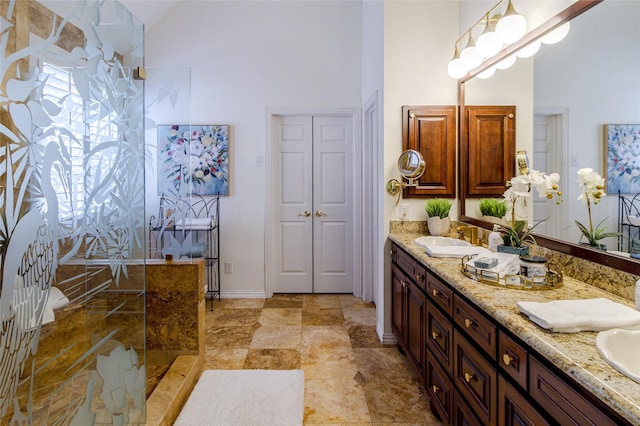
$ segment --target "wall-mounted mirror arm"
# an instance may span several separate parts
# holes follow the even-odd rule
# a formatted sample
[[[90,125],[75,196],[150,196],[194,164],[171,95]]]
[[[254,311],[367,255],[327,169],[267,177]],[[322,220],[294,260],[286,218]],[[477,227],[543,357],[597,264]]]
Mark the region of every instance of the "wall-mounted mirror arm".
[[[400,181],[396,179],[390,179],[387,183],[386,188],[388,195],[397,196],[396,205],[399,201],[401,192],[403,188],[418,185],[418,181],[424,172],[426,167],[426,164],[421,153],[415,150],[410,149],[403,152],[400,156],[397,163],[398,170],[402,177]],[[404,181],[406,178],[407,182]]]

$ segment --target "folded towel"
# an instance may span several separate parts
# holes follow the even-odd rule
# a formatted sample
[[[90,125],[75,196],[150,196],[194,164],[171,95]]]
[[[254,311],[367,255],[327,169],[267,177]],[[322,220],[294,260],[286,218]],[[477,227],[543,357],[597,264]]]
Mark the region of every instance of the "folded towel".
[[[617,303],[605,298],[597,298],[595,299],[573,300],[562,300],[547,302],[520,302],[516,303],[520,312],[528,316],[530,320],[542,327],[551,331],[567,333],[585,331],[601,331],[616,328],[623,328],[640,325],[640,312],[630,307]]]
[[[469,256],[481,254],[492,254],[492,252],[482,247],[476,246],[432,246],[425,249],[428,255],[432,257],[442,257],[461,258],[465,256]]]
[[[186,218],[183,220],[178,220],[176,223],[176,228],[179,229],[183,229],[183,228],[195,230],[205,230],[210,228],[212,219],[208,217],[203,218]]]
[[[517,275],[520,271],[520,263],[518,255],[507,253],[491,253],[491,254],[483,257],[493,258],[497,260],[498,264],[491,268],[480,268],[474,265],[474,258],[465,264],[469,267],[474,268],[479,271],[482,271],[483,276],[492,277],[492,274],[498,275],[496,277],[502,278],[506,275]]]

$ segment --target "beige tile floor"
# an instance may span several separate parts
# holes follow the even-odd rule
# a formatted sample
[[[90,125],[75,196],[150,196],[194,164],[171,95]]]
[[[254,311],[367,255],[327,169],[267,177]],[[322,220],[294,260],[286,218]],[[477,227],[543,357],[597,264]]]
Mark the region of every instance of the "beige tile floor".
[[[428,398],[406,358],[393,346],[381,346],[375,330],[375,306],[348,295],[276,295],[268,299],[224,299],[214,302],[214,310],[206,313],[206,369],[301,369],[305,372],[304,425],[348,424],[353,425],[442,425],[430,412]]]

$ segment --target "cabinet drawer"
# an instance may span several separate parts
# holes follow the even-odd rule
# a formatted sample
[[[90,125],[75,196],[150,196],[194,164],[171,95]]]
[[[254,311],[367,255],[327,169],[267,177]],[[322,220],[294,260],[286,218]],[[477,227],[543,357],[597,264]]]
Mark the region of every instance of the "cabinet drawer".
[[[412,279],[414,279],[414,271],[416,262],[410,255],[401,248],[397,247],[396,259],[399,267]]]
[[[434,306],[428,303],[427,310],[427,324],[425,340],[428,347],[444,368],[450,377],[453,373],[453,324]]]
[[[504,333],[500,332],[499,339],[498,361],[503,371],[511,377],[525,390],[527,389],[528,355],[525,349]]]
[[[429,273],[427,274],[426,291],[431,300],[439,306],[445,312],[450,316],[453,316],[453,290],[449,286],[433,275]]]
[[[495,425],[497,421],[497,371],[465,338],[458,330],[454,330],[454,384],[484,425]]]
[[[444,424],[450,424],[452,410],[453,390],[453,385],[448,375],[441,368],[436,359],[434,358],[432,353],[428,351],[427,357],[426,376],[426,388],[429,393],[430,400],[434,409]]]
[[[576,389],[577,385],[570,384],[545,367],[535,357],[530,357],[530,367],[529,392],[532,398],[536,401],[561,425],[572,424],[600,426],[611,425],[629,424],[622,419],[614,419],[579,393]]]
[[[470,339],[480,346],[494,361],[496,357],[497,345],[497,328],[493,323],[481,314],[478,310],[456,295],[454,298],[454,321],[469,335]]]
[[[503,376],[499,376],[498,383],[498,418],[500,425],[548,426],[549,424],[540,412],[538,412],[515,387],[510,384]]]
[[[427,272],[425,267],[421,264],[416,262],[414,264],[414,278],[417,286],[424,292],[426,291]]]

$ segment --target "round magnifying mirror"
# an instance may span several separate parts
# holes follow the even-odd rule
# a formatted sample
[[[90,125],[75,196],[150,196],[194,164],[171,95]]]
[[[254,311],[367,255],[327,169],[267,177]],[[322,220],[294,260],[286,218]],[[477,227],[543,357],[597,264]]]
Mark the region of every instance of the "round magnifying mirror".
[[[425,170],[426,164],[420,152],[413,150],[405,150],[400,156],[397,163],[397,166],[400,173],[405,179],[409,180],[409,183],[400,182],[396,179],[392,179],[387,182],[387,192],[391,195],[398,195],[404,186],[416,186],[415,180],[421,177]]]
[[[400,174],[407,179],[412,180],[419,179],[425,171],[425,162],[420,152],[413,150],[406,150],[400,156],[397,164]]]

